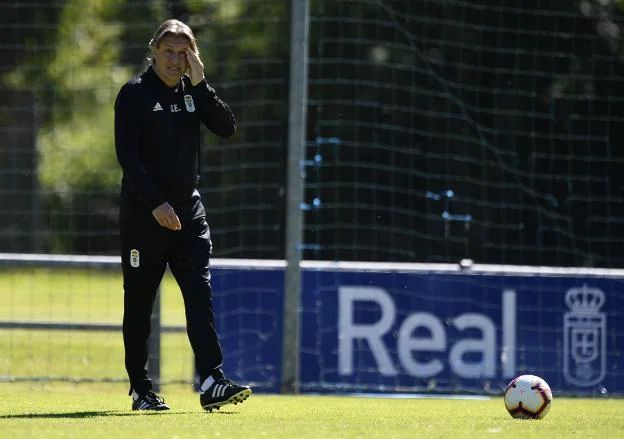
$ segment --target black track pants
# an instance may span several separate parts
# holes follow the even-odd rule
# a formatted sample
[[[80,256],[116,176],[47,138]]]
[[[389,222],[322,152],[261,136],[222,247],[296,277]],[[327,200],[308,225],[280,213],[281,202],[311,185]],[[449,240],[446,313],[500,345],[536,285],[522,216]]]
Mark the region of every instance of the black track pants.
[[[219,374],[223,359],[218,337],[214,324],[214,316],[212,307],[209,262],[211,247],[209,228],[205,218],[197,218],[182,224],[182,231],[172,231],[161,227],[154,218],[136,214],[130,216],[126,215],[120,220],[124,299],[123,335],[125,351],[125,365],[130,381],[131,388],[140,393],[151,390],[151,382],[146,369],[148,354],[147,342],[150,332],[150,324],[152,308],[158,287],[168,264],[182,292],[186,314],[187,332],[195,357],[197,372],[204,378],[215,372]]]

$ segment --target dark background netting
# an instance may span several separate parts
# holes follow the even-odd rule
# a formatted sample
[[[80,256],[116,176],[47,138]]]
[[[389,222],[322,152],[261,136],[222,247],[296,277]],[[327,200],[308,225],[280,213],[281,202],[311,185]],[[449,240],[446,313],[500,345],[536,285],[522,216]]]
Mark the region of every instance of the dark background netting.
[[[479,262],[511,264],[620,267],[624,258],[618,248],[623,234],[622,108],[624,92],[620,11],[615,2],[540,0],[413,1],[319,0],[311,2],[306,202],[313,207],[305,211],[305,259],[440,262],[471,258]],[[288,120],[289,1],[281,0],[151,2],[130,0],[87,10],[74,0],[45,2],[2,2],[0,12],[6,23],[0,29],[0,49],[3,57],[0,120],[0,241],[2,251],[107,254],[117,253],[116,210],[118,171],[112,152],[112,114],[109,109],[122,81],[142,69],[147,41],[160,21],[173,15],[189,22],[197,33],[210,80],[238,115],[242,129],[234,138],[222,141],[207,133],[202,159],[202,185],[217,257],[283,258]],[[85,40],[93,44],[80,59]],[[78,116],[91,117],[85,125]]]

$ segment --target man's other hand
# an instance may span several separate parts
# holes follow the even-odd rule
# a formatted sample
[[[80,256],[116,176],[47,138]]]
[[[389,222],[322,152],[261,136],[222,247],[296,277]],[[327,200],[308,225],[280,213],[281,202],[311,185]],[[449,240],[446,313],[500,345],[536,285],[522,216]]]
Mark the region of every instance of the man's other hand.
[[[181,230],[181,224],[179,219],[177,215],[171,205],[167,201],[156,208],[152,212],[153,216],[162,227],[172,230]]]

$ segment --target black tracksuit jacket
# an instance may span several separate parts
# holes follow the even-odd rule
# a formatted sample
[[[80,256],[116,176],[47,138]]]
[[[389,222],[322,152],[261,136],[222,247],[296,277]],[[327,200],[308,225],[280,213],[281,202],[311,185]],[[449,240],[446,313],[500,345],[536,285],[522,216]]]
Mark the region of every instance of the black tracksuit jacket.
[[[131,212],[139,209],[149,213],[164,202],[171,204],[181,221],[189,220],[205,214],[196,185],[198,181],[198,162],[200,142],[200,121],[219,137],[230,137],[235,131],[237,126],[235,117],[228,105],[217,96],[214,89],[204,80],[196,86],[192,86],[189,76],[185,75],[175,88],[171,88],[159,79],[151,66],[145,71],[122,86],[115,103],[115,133],[117,157],[123,171],[121,198],[121,210]]]

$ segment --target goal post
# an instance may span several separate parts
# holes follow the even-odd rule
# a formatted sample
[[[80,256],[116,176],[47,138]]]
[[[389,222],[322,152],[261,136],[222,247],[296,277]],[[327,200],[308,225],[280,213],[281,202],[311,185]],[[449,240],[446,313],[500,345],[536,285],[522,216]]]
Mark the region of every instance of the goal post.
[[[299,364],[298,355],[292,354],[298,352],[300,328],[299,309],[301,290],[300,262],[303,251],[303,212],[305,180],[306,171],[304,162],[306,137],[308,69],[308,57],[309,7],[308,0],[291,0],[291,29],[288,144],[288,151],[285,254],[287,265],[285,273],[284,322],[284,336],[282,344],[282,381],[281,388],[283,393],[298,393],[298,376]]]

